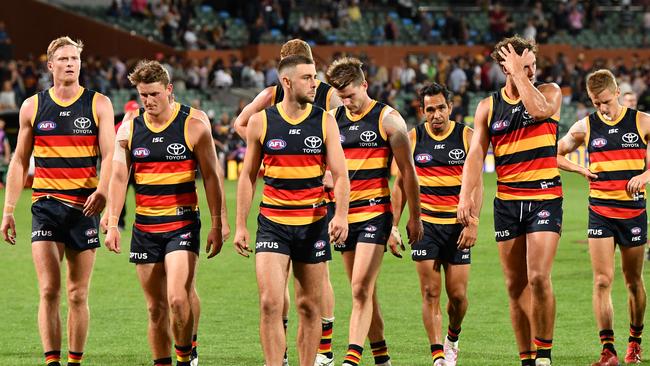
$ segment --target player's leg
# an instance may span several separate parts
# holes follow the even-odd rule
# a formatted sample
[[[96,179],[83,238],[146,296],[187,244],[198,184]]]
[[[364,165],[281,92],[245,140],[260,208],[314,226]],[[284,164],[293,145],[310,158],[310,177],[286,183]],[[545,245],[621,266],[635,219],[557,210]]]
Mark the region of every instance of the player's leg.
[[[67,261],[67,288],[68,310],[68,320],[67,324],[69,356],[68,357],[68,364],[73,365],[80,364],[83,356],[84,348],[88,332],[89,318],[88,296],[94,262],[95,262],[96,248],[80,251],[68,248],[65,248],[65,254]]]
[[[282,322],[282,311],[284,304],[284,294],[286,290],[287,274],[289,260],[289,256],[285,254],[273,252],[263,252],[257,251],[255,260],[257,283],[258,283],[260,307],[260,336],[267,366],[278,366],[282,365],[284,352],[286,348],[286,339]]]
[[[429,341],[433,362],[435,362],[439,359],[444,359],[442,339],[442,315],[440,305],[441,281],[441,262],[432,260],[422,260],[416,262],[416,269],[418,274],[422,299],[422,319]]]
[[[448,366],[456,364],[459,349],[458,344],[459,337],[462,327],[462,323],[468,308],[467,290],[471,264],[456,264],[448,263],[445,267],[445,287],[448,299],[447,310],[449,321],[447,335],[445,338],[445,357],[448,362]]]
[[[644,317],[646,306],[646,294],[643,277],[643,269],[645,245],[630,247],[620,246],[622,261],[622,268],[625,282],[628,292],[628,308],[630,315],[630,335],[628,339],[628,346],[625,358],[626,363],[641,363],[641,339],[644,323]]]
[[[326,262],[324,274],[322,281],[320,309],[321,319],[321,336],[317,358],[317,365],[320,366],[330,365],[333,361],[332,343],[334,322],[335,318],[334,313],[335,301],[333,288],[330,280],[329,269],[329,262]]]
[[[321,335],[320,297],[322,292],[322,280],[326,266],[325,262],[317,263],[306,263],[295,261],[293,263],[296,308],[299,318],[298,327],[297,342],[300,364],[306,366],[312,366],[314,363]]]
[[[192,345],[193,317],[191,309],[191,300],[196,263],[198,257],[196,253],[188,250],[176,250],[166,254],[164,263],[167,276],[167,297],[171,315],[172,332],[174,337],[178,365],[189,365],[191,354]]]
[[[196,289],[196,275],[194,281],[192,285],[191,298],[191,308],[193,319],[192,352],[191,358],[192,360],[192,366],[198,365],[198,334],[199,320],[201,312],[201,303],[200,298]],[[198,267],[198,260],[197,265]]]
[[[136,271],[142,288],[144,292],[148,313],[148,338],[152,354],[154,360],[166,360],[157,363],[161,365],[171,365],[171,356],[172,336],[170,330],[170,326],[169,307],[167,299],[167,277],[164,262],[137,264]]]
[[[64,244],[51,241],[37,241],[32,243],[32,256],[38,282],[39,292],[38,321],[39,332],[46,359],[46,362],[50,362],[54,365],[58,365],[53,362],[60,362],[61,342],[60,292],[61,286],[61,263],[64,253]]]

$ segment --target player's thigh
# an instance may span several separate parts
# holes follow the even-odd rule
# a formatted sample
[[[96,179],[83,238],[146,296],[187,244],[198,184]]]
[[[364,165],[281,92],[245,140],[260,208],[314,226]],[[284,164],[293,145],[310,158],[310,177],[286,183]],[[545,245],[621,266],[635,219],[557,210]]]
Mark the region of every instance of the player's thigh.
[[[589,238],[588,240],[589,252],[591,260],[592,270],[595,276],[604,276],[610,280],[614,277],[615,255],[615,244],[614,237],[605,237],[603,238]]]
[[[421,293],[423,298],[432,295],[439,296],[441,289],[441,269],[442,267],[439,261],[429,259],[421,260],[416,261],[416,270],[418,275]]]
[[[32,243],[31,249],[32,251],[32,257],[37,276],[37,278],[41,291],[59,291],[61,283],[60,279],[61,273],[61,262],[64,255],[64,244],[50,241],[38,241]]]
[[[89,249],[80,251],[69,248],[65,248],[65,253],[68,266],[67,272],[68,290],[83,289],[87,290],[90,283],[90,281],[96,256],[96,249]]]
[[[167,276],[167,291],[169,295],[178,294],[189,293],[191,289],[194,278],[196,263],[198,257],[195,252],[188,250],[176,250],[166,254],[164,262]]]
[[[469,264],[447,264],[445,268],[445,284],[446,292],[450,298],[458,299],[466,297],[471,265]]]
[[[164,262],[157,262],[155,263],[150,263],[136,264],[136,272],[141,286],[148,304],[151,306],[156,303],[167,303],[167,276]]]
[[[285,254],[273,252],[261,252],[257,251],[255,258],[256,276],[259,289],[260,299],[272,300],[277,299],[280,305],[283,300],[283,296],[287,284],[289,256]]]
[[[548,231],[529,232],[526,236],[527,256],[527,263],[529,276],[540,274],[546,276],[550,276],[554,259],[556,255],[560,237],[559,233]]]

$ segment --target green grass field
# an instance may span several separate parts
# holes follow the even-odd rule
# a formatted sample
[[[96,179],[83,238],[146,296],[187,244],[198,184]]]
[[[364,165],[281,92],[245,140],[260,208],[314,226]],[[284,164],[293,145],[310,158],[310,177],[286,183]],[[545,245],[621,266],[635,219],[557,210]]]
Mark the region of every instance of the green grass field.
[[[254,270],[254,258],[245,259],[236,254],[229,239],[219,256],[209,260],[202,256],[198,275],[197,286],[202,299],[202,311],[199,335],[201,365],[242,365],[261,366],[263,361],[258,332],[258,302]],[[587,202],[587,184],[581,177],[564,174],[564,229],[553,271],[553,281],[557,302],[556,330],[554,338],[554,365],[588,365],[596,359],[600,350],[598,335],[591,308],[591,271],[586,244]],[[127,231],[122,234],[123,253],[117,256],[103,248],[99,249],[90,293],[91,323],[84,365],[151,365],[151,360],[146,335],[146,311],[144,299],[136,278],[134,266],[128,263],[128,247],[131,234]],[[518,356],[508,314],[507,299],[493,235],[492,199],[495,191],[494,174],[485,178],[485,200],[482,213],[478,243],[474,250],[469,292],[470,306],[463,325],[459,365],[519,365]],[[0,255],[4,262],[0,269],[0,279],[5,289],[0,301],[0,323],[4,325],[0,335],[0,364],[21,365],[42,365],[42,353],[36,322],[38,292],[30,251],[30,233],[31,223],[29,191],[24,191],[16,211],[18,226],[18,242],[16,246],[0,245]],[[379,282],[379,295],[385,319],[387,340],[394,365],[430,365],[429,344],[421,322],[421,303],[414,265],[407,254],[402,260],[386,254]],[[338,361],[345,352],[351,299],[350,290],[339,255],[335,254],[330,269],[336,296],[336,319],[333,342],[335,355]],[[615,330],[619,352],[624,354],[628,332],[626,296],[618,262],[614,288]],[[291,364],[297,366],[295,349],[296,315],[292,309],[288,338]],[[227,182],[230,221],[234,231],[235,182]],[[256,210],[255,205],[249,219],[249,229],[254,238]],[[373,365],[371,354],[367,344],[362,365]],[[133,215],[133,199],[128,202],[129,218]],[[204,208],[204,222],[209,222],[208,213]],[[68,351],[64,340],[63,351]],[[443,306],[447,303],[443,294]]]

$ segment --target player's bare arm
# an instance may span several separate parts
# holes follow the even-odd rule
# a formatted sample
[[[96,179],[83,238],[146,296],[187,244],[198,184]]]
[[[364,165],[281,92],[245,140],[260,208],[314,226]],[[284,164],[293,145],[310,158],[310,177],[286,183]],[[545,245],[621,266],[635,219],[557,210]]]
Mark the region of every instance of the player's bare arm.
[[[588,179],[597,179],[597,175],[591,172],[586,168],[572,162],[568,160],[565,156],[569,153],[574,151],[585,142],[587,131],[587,125],[586,118],[584,118],[574,123],[565,136],[558,141],[558,149],[557,160],[559,168],[565,171],[574,172],[582,175]]]
[[[19,114],[19,130],[17,138],[16,150],[8,168],[6,183],[5,197],[2,222],[0,229],[6,242],[12,244],[16,244],[16,233],[14,213],[15,207],[22,191],[28,168],[30,158],[33,148],[33,137],[32,126],[35,116],[36,100],[37,96],[32,96],[23,102]]]
[[[238,182],[237,195],[236,228],[234,239],[235,250],[244,257],[248,257],[252,250],[249,246],[250,236],[247,227],[247,219],[249,215],[257,177],[261,163],[262,157],[262,142],[261,142],[263,127],[263,112],[259,112],[249,119],[249,125],[252,128],[247,128],[247,148],[242,168]]]
[[[633,194],[641,191],[650,181],[650,170],[648,170],[648,162],[650,157],[646,156],[646,171],[643,173],[634,177],[627,183],[626,188],[629,194]],[[638,111],[638,128],[640,133],[643,137],[645,141],[649,141],[650,137],[650,115],[646,113]]]
[[[111,176],[111,169],[113,156],[115,136],[113,107],[109,99],[105,95],[96,94],[96,108],[98,120],[98,134],[99,146],[101,154],[101,160],[99,182],[96,191],[88,197],[84,204],[83,211],[86,216],[91,216],[98,215],[104,208],[106,204],[109,180]]]
[[[348,225],[347,220],[350,196],[350,185],[345,157],[340,141],[338,138],[339,134],[338,126],[334,118],[329,114],[327,114],[325,143],[327,151],[327,165],[332,176],[334,193],[336,204],[335,214],[329,224],[328,231],[330,238],[330,242],[337,243],[344,243],[347,237],[348,231]]]
[[[387,138],[392,150],[395,161],[402,175],[405,196],[409,206],[409,219],[407,223],[407,233],[409,237],[409,244],[412,244],[422,239],[423,233],[423,225],[420,218],[421,211],[419,193],[419,185],[415,170],[412,154],[411,146],[405,122],[399,113],[393,110],[385,116],[382,122]]]
[[[405,249],[398,226],[401,219],[401,216],[406,205],[404,185],[403,178],[400,171],[398,170],[391,193],[391,202],[393,218],[393,223],[390,235],[387,243],[390,250],[393,255],[399,258],[402,258],[400,251]],[[416,133],[415,129],[411,129],[409,132],[409,138],[411,145],[411,149],[415,145]]]
[[[211,217],[211,226],[207,238],[206,251],[208,258],[212,258],[220,252],[223,244],[222,231],[221,225],[222,225],[221,209],[222,205],[222,194],[220,180],[217,170],[217,158],[212,139],[209,123],[192,117],[188,122],[188,138],[193,147],[194,156],[198,161],[202,176],[206,194],[207,202]]]
[[[271,106],[273,102],[273,99],[276,86],[269,86],[262,91],[247,105],[243,109],[234,122],[234,127],[236,131],[242,138],[246,139],[247,137],[246,129],[250,122],[251,117],[257,113]]]
[[[480,213],[482,207],[483,197],[483,178],[481,173],[478,177],[478,182],[471,195],[474,208],[476,208],[475,217],[471,218],[468,223],[462,230],[457,243],[459,249],[467,249],[473,247],[476,243],[478,232],[478,228]],[[465,140],[471,142],[473,137],[473,129],[466,129],[466,133]]]
[[[128,141],[129,142],[133,120],[129,120],[122,123],[115,137],[113,157],[110,180],[108,190],[108,195],[112,198],[108,201],[107,224],[107,231],[105,241],[105,245],[108,250],[119,254],[121,252],[120,237],[120,233],[118,227],[119,216],[123,208],[128,184],[131,163],[130,159]]]
[[[461,189],[459,197],[459,203],[457,209],[457,215],[459,222],[465,226],[468,226],[472,220],[477,220],[479,216],[479,208],[475,203],[473,199],[473,193],[481,183],[483,167],[483,162],[487,153],[489,142],[488,120],[491,104],[491,98],[489,97],[482,100],[477,107],[474,120],[474,130],[470,143],[468,154],[463,169]]]
[[[561,91],[558,85],[554,83],[543,84],[536,88],[528,77],[528,69],[534,66],[535,60],[534,54],[527,49],[522,52],[522,55],[518,55],[512,45],[508,43],[508,47],[502,47],[499,53],[504,60],[502,64],[508,74],[512,77],[520,97],[528,113],[536,120],[543,120],[559,114],[561,105]]]

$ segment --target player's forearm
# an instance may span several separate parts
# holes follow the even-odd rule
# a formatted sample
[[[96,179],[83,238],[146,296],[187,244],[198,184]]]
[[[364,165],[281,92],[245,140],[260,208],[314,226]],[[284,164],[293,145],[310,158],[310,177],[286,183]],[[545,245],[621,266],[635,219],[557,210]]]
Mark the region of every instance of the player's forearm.
[[[335,212],[336,215],[342,217],[347,217],[349,209],[350,193],[350,185],[349,180],[347,176],[339,176],[334,178],[334,193],[336,205]]]
[[[14,208],[20,196],[24,183],[26,171],[27,171],[23,161],[22,161],[16,156],[11,161],[8,168],[8,172],[6,180],[5,195],[4,206]]]
[[[98,185],[96,190],[105,194],[107,193],[111,177],[112,176],[111,171],[113,167],[113,162],[112,157],[113,159],[112,153],[111,156],[102,157],[102,161],[100,167],[100,173]]]
[[[408,202],[409,210],[409,214],[411,219],[415,218],[419,219],[421,212],[419,189],[419,185],[415,171],[412,165],[409,165],[402,173],[403,175],[404,189],[406,197]]]
[[[221,199],[220,204],[220,211],[223,219],[227,219],[227,207],[225,193],[225,176],[222,164],[220,158],[217,163],[217,173],[219,180],[220,195]]]
[[[557,155],[557,158],[558,168],[562,170],[570,172],[581,173],[584,168],[579,165],[572,162],[568,160],[565,156],[561,155]]]
[[[472,199],[474,203],[474,209],[472,213],[471,211],[472,216],[479,218],[482,207],[483,199],[483,195],[484,191],[483,186],[482,177],[479,177],[479,182],[476,186],[474,190],[473,189]]]
[[[391,199],[393,212],[393,226],[397,226],[400,221],[402,213],[407,202],[404,199],[405,194],[403,185],[403,181],[400,175],[395,180],[393,188],[391,195]]]
[[[512,77],[520,97],[529,115],[536,120],[540,120],[548,118],[554,115],[556,111],[554,105],[548,101],[544,95],[533,84],[523,72],[514,74]]]
[[[460,200],[466,200],[471,198],[471,194],[477,186],[481,178],[483,161],[479,152],[470,150],[463,169],[462,180],[460,195]]]
[[[124,163],[114,162],[112,168],[112,172],[110,178],[110,183],[108,187],[108,197],[111,197],[108,201],[108,206],[109,224],[111,220],[111,217],[115,218],[119,217],[123,207],[126,195],[126,192],[128,184],[128,176],[129,174],[128,169]]]
[[[237,200],[236,223],[237,228],[245,228],[247,224],[247,220],[250,210],[254,191],[253,190],[254,182],[246,175],[242,175],[238,182],[237,196]]]
[[[218,218],[219,223],[221,222],[222,206],[222,192],[220,187],[218,174],[214,171],[207,174],[203,174],[203,179],[206,195],[208,207],[213,222],[211,223],[214,225],[215,218]]]

